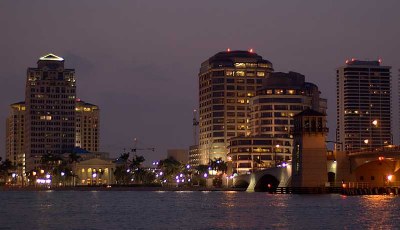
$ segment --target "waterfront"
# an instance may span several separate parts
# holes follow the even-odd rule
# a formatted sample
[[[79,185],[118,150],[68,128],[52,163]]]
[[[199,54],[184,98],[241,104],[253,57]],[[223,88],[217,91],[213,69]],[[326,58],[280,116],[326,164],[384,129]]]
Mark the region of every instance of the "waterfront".
[[[235,229],[263,229],[267,228],[296,229],[322,228],[326,229],[347,228],[396,228],[400,220],[398,214],[400,207],[400,197],[394,196],[357,196],[347,197],[336,194],[316,195],[285,195],[262,193],[232,192],[193,192],[119,191],[19,191],[17,192],[0,192],[0,198],[2,202],[0,209],[0,229],[144,229],[222,229],[226,228]]]

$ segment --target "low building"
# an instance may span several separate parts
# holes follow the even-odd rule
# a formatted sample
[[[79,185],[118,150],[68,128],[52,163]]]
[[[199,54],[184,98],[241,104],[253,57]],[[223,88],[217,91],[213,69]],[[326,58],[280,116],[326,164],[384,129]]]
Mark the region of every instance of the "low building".
[[[74,174],[77,176],[76,185],[104,185],[115,184],[114,171],[116,167],[112,160],[107,159],[95,158],[85,160],[81,161],[75,164],[74,169]]]
[[[292,144],[291,146],[292,139],[288,137],[286,138],[277,138],[261,136],[252,136],[248,137],[235,137],[230,140],[228,159],[232,160],[233,173],[243,174],[249,172],[253,172],[257,170],[262,170],[268,168],[274,167],[281,163],[284,163],[290,160],[291,156]]]
[[[200,165],[200,155],[198,145],[193,145],[189,147],[189,163],[191,167],[196,167]]]
[[[77,176],[76,185],[102,185],[115,184],[114,171],[116,167],[116,164],[113,159],[109,158],[109,154],[105,152],[89,152],[81,149],[77,149],[76,152],[79,157],[79,161],[74,165],[73,170],[75,175]]]
[[[172,157],[176,160],[182,163],[183,164],[188,164],[189,160],[189,153],[187,149],[170,149],[168,150],[167,151],[167,158]]]

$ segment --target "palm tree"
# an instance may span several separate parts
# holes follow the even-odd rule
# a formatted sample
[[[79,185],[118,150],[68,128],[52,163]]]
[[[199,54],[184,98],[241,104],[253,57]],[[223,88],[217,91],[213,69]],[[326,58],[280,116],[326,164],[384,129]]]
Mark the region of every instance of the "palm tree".
[[[10,171],[12,171],[16,170],[16,166],[14,166],[10,160],[6,159],[5,161],[1,161],[1,157],[0,160],[0,178],[2,178],[5,182],[10,173]]]
[[[140,156],[134,155],[130,165],[130,169],[135,170],[136,170],[141,167],[142,164],[145,160],[146,159],[142,156]]]
[[[169,157],[169,158],[162,160],[159,162],[159,166],[163,173],[163,177],[169,181],[170,182],[172,181],[174,177],[182,171],[183,171],[184,167],[184,165],[183,164],[172,157]]]
[[[122,166],[117,166],[114,172],[114,174],[117,184],[127,184],[129,183],[131,178],[131,174],[130,171],[128,171],[125,165],[120,165]]]
[[[70,153],[68,157],[68,162],[71,164],[78,162],[79,162],[81,157],[76,153]]]
[[[214,160],[210,160],[210,165],[211,169],[216,171],[219,172],[225,173],[227,170],[227,163],[224,161],[223,161],[221,157],[219,158],[214,158]]]

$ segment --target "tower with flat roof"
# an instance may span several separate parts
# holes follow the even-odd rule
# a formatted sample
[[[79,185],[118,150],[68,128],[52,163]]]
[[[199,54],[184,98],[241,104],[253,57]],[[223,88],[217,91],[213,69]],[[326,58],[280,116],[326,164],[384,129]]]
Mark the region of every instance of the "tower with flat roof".
[[[23,183],[23,176],[25,173],[25,164],[24,141],[24,123],[26,107],[24,102],[19,102],[10,105],[10,111],[9,115],[6,120],[6,159],[10,160],[12,164],[16,169],[16,175],[18,183]]]
[[[375,61],[364,61],[354,59],[347,60],[345,65],[337,69],[337,121],[336,138],[337,142],[341,143],[343,150],[355,150],[369,148],[374,148],[392,144],[391,121],[391,77],[390,66],[382,66],[381,60]]]
[[[100,120],[99,116],[100,112],[99,106],[85,102],[77,98],[76,103],[76,107],[75,111],[76,117],[76,127],[75,146],[86,150],[90,152],[95,152],[99,151],[100,135]]]
[[[229,51],[219,52],[202,63],[198,77],[199,77],[199,146],[200,164],[208,164],[210,159],[222,157],[226,161],[228,141],[232,137],[249,135],[250,131],[249,126],[250,113],[249,102],[250,98],[254,96],[257,90],[262,84],[262,80],[268,76],[273,70],[271,63],[252,51]]]

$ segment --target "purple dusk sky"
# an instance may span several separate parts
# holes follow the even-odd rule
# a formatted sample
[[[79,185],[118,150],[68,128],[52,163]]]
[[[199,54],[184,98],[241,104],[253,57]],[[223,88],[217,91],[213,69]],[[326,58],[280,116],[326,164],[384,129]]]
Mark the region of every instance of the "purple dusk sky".
[[[101,150],[107,151],[116,156],[125,148],[132,148],[135,136],[141,143],[141,147],[156,147],[156,152],[139,152],[149,161],[165,158],[167,148],[186,148],[193,143],[192,126],[192,110],[198,106],[198,81],[197,76],[201,62],[218,52],[229,48],[233,50],[246,50],[251,48],[266,59],[272,62],[276,71],[295,71],[304,74],[307,80],[318,85],[324,97],[329,99],[328,110],[330,134],[329,139],[334,139],[336,112],[335,69],[343,64],[347,58],[372,59],[382,58],[383,64],[392,66],[393,86],[393,124],[396,143],[398,139],[398,106],[397,85],[400,51],[400,0],[371,1],[344,1],[297,0],[289,1],[184,1],[84,0],[80,1],[48,0],[29,1],[1,0],[0,5],[0,76],[1,80],[0,101],[0,156],[4,156],[5,119],[9,111],[8,104],[24,100],[26,73],[27,67],[35,67],[38,57],[51,52],[65,58],[67,67],[76,69],[78,97],[101,107]]]

